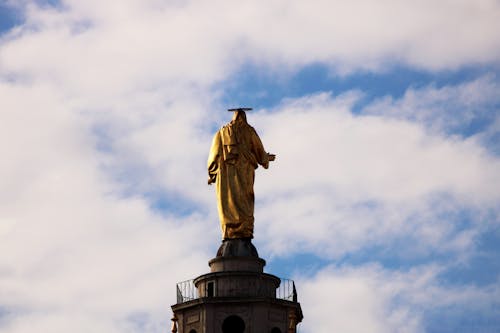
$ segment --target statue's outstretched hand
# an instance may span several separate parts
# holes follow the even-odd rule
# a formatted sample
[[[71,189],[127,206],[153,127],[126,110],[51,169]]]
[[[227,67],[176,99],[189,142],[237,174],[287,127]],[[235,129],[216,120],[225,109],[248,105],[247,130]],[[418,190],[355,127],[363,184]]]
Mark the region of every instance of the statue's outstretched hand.
[[[267,153],[268,155],[269,161],[275,161],[276,157],[276,156],[275,154]]]

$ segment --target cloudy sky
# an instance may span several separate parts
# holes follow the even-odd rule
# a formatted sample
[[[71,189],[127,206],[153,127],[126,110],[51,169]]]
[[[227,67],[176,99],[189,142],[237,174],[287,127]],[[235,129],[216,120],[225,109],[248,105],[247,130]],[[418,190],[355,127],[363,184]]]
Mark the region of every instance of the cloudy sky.
[[[232,117],[225,109],[240,106],[254,107],[248,121],[258,130],[267,150],[278,155],[269,170],[256,170],[256,229],[254,242],[267,264],[265,271],[295,280],[305,317],[300,327],[301,333],[354,332],[500,332],[500,2],[496,0],[321,0],[213,1],[155,0],[0,0],[0,331],[5,333],[44,332],[104,333],[167,332],[175,296],[175,283],[208,272],[207,261],[214,256],[221,241],[213,187],[207,186],[206,162],[212,134]]]

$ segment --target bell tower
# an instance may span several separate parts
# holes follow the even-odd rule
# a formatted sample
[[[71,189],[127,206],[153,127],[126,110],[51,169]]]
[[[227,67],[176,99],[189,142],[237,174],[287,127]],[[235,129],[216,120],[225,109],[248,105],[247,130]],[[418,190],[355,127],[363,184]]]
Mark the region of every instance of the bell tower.
[[[228,109],[234,113],[232,120],[221,128],[214,136],[208,159],[208,184],[216,184],[217,204],[223,240],[215,257],[209,261],[210,272],[194,279],[177,284],[177,303],[173,306],[172,333],[295,333],[297,325],[303,318],[301,307],[297,300],[297,293],[293,281],[279,278],[264,272],[265,260],[259,257],[256,249],[252,243],[254,224],[254,186],[255,170],[259,165],[266,169],[276,156],[265,151],[262,143],[254,128],[248,124],[246,114],[251,108]]]
[[[172,332],[185,333],[295,333],[297,324],[301,322],[303,317],[301,307],[297,300],[297,293],[293,281],[280,278],[263,272],[265,261],[258,256],[257,251],[249,239],[232,239],[223,241],[215,257],[209,261],[210,272],[189,281],[185,281],[177,284],[177,304],[171,306],[174,314],[172,328]]]

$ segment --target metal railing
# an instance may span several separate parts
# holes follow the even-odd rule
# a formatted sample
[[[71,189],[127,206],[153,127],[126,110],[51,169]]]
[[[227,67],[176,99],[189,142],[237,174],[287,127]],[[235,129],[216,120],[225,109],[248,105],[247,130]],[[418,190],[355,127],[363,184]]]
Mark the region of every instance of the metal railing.
[[[281,278],[280,286],[276,289],[276,297],[277,299],[281,299],[289,301],[297,302],[297,294],[294,282],[294,280]]]
[[[192,300],[199,298],[198,291],[194,284],[193,280],[188,280],[180,282],[176,285],[177,304],[183,303]]]
[[[177,303],[178,304],[186,302],[197,299],[200,297],[197,289],[194,284],[194,280],[188,280],[177,283],[176,287]],[[293,280],[281,278],[279,287],[276,290],[276,298],[284,300],[293,302],[297,302],[297,294],[294,282]]]

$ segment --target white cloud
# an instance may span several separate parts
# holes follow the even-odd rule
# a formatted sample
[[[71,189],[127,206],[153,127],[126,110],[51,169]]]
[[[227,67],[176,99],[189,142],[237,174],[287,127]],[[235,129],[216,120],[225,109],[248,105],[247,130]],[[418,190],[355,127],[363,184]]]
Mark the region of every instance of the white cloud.
[[[496,63],[498,56],[497,2],[419,2],[405,6],[393,1],[379,2],[376,7],[366,2],[204,2],[122,1],[118,3],[95,1],[65,1],[62,8],[41,7],[26,2],[26,23],[1,38],[0,45],[0,189],[0,306],[12,312],[1,320],[5,332],[23,332],[33,327],[46,332],[111,332],[157,331],[164,329],[177,280],[192,277],[205,271],[209,250],[218,239],[214,197],[206,184],[204,166],[212,129],[223,120],[211,110],[221,109],[213,85],[229,78],[240,65],[249,61],[281,70],[297,70],[302,64],[323,61],[336,70],[383,69],[391,60],[433,70],[473,63]],[[289,101],[271,112],[251,116],[269,149],[278,154],[278,161],[265,173],[258,173],[257,241],[271,244],[273,253],[306,250],[331,256],[383,244],[411,232],[434,250],[459,252],[470,249],[476,230],[457,230],[446,220],[435,223],[436,211],[450,213],[469,200],[478,211],[498,201],[498,160],[474,142],[430,134],[407,118],[387,120],[387,115],[353,116],[349,110],[357,94],[335,98],[322,94]],[[381,320],[377,300],[362,281],[349,284],[372,305],[364,315],[375,327],[386,328],[406,320],[418,329],[418,317],[398,311],[390,312],[390,321]],[[187,215],[156,213],[143,195],[157,187],[190,203],[195,208]],[[305,281],[304,302],[316,291]]]
[[[461,320],[464,329],[467,321],[464,315],[484,311],[495,316],[495,311],[489,312],[491,308],[497,307],[500,291],[497,284],[481,287],[469,287],[442,286],[439,281],[440,268],[431,266],[417,267],[407,271],[386,270],[376,265],[368,265],[360,267],[326,267],[311,278],[298,278],[300,284],[299,299],[308,319],[301,324],[304,331],[323,333],[337,331],[349,333],[362,332],[423,332],[430,326],[445,332],[459,328]],[[443,319],[439,323],[428,323],[426,317],[435,310],[455,308]],[[478,331],[490,328],[487,323],[476,323],[476,327],[466,327]],[[450,316],[454,323],[449,327]]]
[[[453,86],[446,86],[439,88],[432,86],[420,88],[411,88],[406,91],[403,97],[398,99],[388,96],[375,101],[362,110],[364,114],[377,115],[416,122],[423,124],[430,130],[438,133],[453,134],[462,133],[478,121],[486,122],[486,125],[479,125],[478,131],[482,132],[489,127],[491,120],[498,116],[498,106],[500,99],[498,93],[500,85],[493,75],[488,75]]]
[[[61,81],[75,93],[86,91],[104,99],[110,93],[135,91],[137,87],[164,85],[171,89],[187,84],[206,85],[225,78],[246,61],[292,69],[308,63],[323,62],[340,71],[367,69],[379,70],[397,63],[433,70],[456,68],[468,64],[497,63],[500,50],[499,3],[493,0],[471,1],[418,1],[402,3],[394,0],[386,0],[375,3],[364,0],[339,2],[323,1],[258,1],[236,2],[221,0],[208,3],[201,1],[171,2],[122,0],[119,4],[103,4],[99,1],[66,0],[62,9],[39,8],[33,5],[27,6],[27,24],[12,33],[0,54],[2,69],[20,75],[35,76]]]
[[[406,239],[406,250],[397,251],[401,254],[428,255],[430,251],[450,251],[462,254],[469,251],[478,232],[464,227],[460,212],[472,209],[479,217],[481,211],[496,210],[500,197],[499,159],[490,154],[475,141],[431,133],[418,123],[381,116],[356,116],[350,112],[350,104],[357,100],[350,95],[333,98],[326,93],[288,101],[272,112],[255,116],[257,127],[261,130],[264,141],[273,144],[266,148],[278,154],[278,159],[268,171],[259,173],[257,181],[257,196],[260,200],[256,215],[262,221],[257,230],[259,237],[264,237],[264,244],[272,253],[291,254],[304,250],[313,251],[324,256],[340,256],[346,253]],[[485,225],[478,224],[472,228],[481,228]]]
[[[0,149],[2,153],[1,180],[2,196],[0,202],[0,296],[2,307],[14,313],[8,316],[6,332],[21,332],[29,326],[53,332],[68,331],[74,324],[70,318],[81,324],[78,329],[87,333],[90,326],[97,332],[126,331],[120,328],[127,322],[126,317],[137,312],[150,313],[150,322],[163,322],[169,315],[168,307],[175,299],[174,287],[177,279],[184,279],[204,271],[207,243],[203,235],[211,233],[204,219],[195,213],[189,216],[163,219],[153,213],[145,200],[135,196],[123,197],[120,188],[99,171],[100,155],[94,149],[88,119],[69,108],[57,91],[43,86],[10,86],[3,84],[0,88],[2,113]],[[189,251],[183,246],[190,242]]]
[[[468,137],[471,142],[475,141],[486,148],[496,156],[500,155],[499,142],[499,133],[500,115],[499,108],[500,98],[498,93],[500,86],[494,75],[486,75],[473,80],[460,83],[456,85],[439,87],[429,86],[418,88],[411,88],[407,90],[402,98],[395,99],[389,95],[375,101],[362,110],[363,114],[374,115],[420,123],[428,130],[436,134]]]
[[[384,117],[354,116],[346,106],[340,105],[326,94],[319,94],[292,101],[257,122],[265,133],[267,141],[271,141],[283,157],[278,177],[274,177],[274,186],[288,187],[292,185],[287,179],[294,179],[296,183],[307,183],[313,186],[323,184],[333,183],[338,191],[356,191],[352,194],[364,198],[382,198],[386,200],[405,200],[421,196],[433,192],[450,191],[459,195],[474,193],[484,200],[491,198],[498,199],[496,168],[498,160],[474,142],[469,142],[427,133],[424,128],[415,123],[388,119]],[[313,170],[297,174],[296,170]]]

